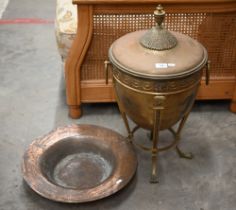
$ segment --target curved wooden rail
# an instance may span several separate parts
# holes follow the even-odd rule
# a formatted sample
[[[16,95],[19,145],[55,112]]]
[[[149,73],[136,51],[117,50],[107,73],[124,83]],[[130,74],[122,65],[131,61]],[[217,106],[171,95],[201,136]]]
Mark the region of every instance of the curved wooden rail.
[[[78,21],[77,34],[75,39],[73,43],[66,61],[65,71],[66,87],[67,103],[69,106],[69,115],[73,118],[77,118],[81,116],[81,111],[80,104],[81,106],[80,72],[80,68],[89,46],[90,42],[91,42],[93,25],[92,6],[86,5],[82,5],[78,7]]]

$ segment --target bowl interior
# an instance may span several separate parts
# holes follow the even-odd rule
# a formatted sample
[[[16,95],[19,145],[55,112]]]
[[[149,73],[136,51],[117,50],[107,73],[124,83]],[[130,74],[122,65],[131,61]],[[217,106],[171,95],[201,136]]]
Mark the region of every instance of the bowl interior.
[[[116,166],[116,163],[114,155],[108,145],[103,142],[95,137],[88,137],[77,136],[65,138],[59,141],[48,148],[41,157],[39,162],[42,173],[49,181],[59,186],[64,188],[75,189],[79,189],[81,190],[86,189],[93,188],[99,185],[109,178],[113,173]]]

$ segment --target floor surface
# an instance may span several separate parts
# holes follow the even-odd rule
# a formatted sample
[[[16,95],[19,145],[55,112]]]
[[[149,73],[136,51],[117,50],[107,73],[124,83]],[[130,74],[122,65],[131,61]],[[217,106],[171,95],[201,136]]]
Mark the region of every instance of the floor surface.
[[[56,127],[74,123],[94,124],[112,128],[123,135],[127,135],[117,107],[113,104],[88,104],[83,107],[84,115],[80,120],[71,120],[67,114],[67,107],[65,103],[65,92],[60,60],[56,47],[54,32],[54,24],[0,24],[0,155],[0,210],[101,210],[105,209],[128,210],[236,210],[236,115],[228,111],[229,102],[197,102],[183,131],[181,146],[184,150],[194,152],[194,160],[179,159],[174,150],[160,154],[159,163],[159,184],[149,184],[150,166],[150,155],[146,152],[136,149],[139,163],[137,172],[134,178],[127,187],[110,197],[90,203],[82,204],[65,204],[53,202],[41,197],[32,191],[23,180],[20,167],[24,151],[34,139],[47,133]],[[41,18],[47,20],[53,20],[55,15],[55,1],[43,0],[10,0],[9,4],[1,19],[32,18]],[[140,130],[135,137],[137,141],[149,144],[147,131]],[[167,132],[163,132],[160,138],[164,141],[171,136]]]

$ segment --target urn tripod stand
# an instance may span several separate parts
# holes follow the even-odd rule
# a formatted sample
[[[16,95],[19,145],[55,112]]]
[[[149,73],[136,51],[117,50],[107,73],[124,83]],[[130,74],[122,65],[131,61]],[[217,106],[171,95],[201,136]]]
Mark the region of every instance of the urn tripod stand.
[[[174,146],[180,158],[192,159],[193,157],[192,153],[186,153],[181,150],[178,145],[180,138],[181,132],[189,115],[190,111],[190,110],[183,116],[179,123],[178,127],[176,131],[172,128],[167,129],[173,134],[174,139],[171,144],[168,145],[164,147],[159,147],[158,145],[159,139],[160,125],[162,114],[162,110],[165,109],[165,97],[163,96],[154,96],[153,113],[153,122],[154,120],[153,128],[151,132],[152,147],[147,147],[143,145],[139,144],[134,141],[134,134],[140,127],[141,126],[137,125],[132,129],[130,127],[125,110],[122,109],[122,105],[119,103],[119,99],[117,96],[117,100],[121,115],[128,133],[128,140],[130,141],[142,149],[151,152],[152,156],[152,165],[150,182],[153,183],[158,183],[157,167],[158,153],[173,148]]]

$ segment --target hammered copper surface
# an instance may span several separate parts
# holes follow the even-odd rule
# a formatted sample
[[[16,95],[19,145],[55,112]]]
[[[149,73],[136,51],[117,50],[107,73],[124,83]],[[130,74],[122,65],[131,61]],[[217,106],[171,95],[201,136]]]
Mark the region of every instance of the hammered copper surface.
[[[110,176],[115,167],[115,158],[113,154],[102,142],[98,146],[98,142],[95,137],[79,137],[75,136],[73,137],[68,137],[57,143],[56,143],[47,150],[45,152],[40,159],[40,163],[41,169],[46,178],[57,185],[67,188],[80,189],[87,189],[95,187],[100,184]]]
[[[139,80],[135,77],[124,75],[123,71],[119,76],[115,71],[117,70],[114,66],[113,68],[114,86],[118,100],[118,104],[121,106],[123,111],[137,124],[142,127],[147,129],[152,130],[154,126],[154,119],[153,117],[155,110],[154,108],[156,103],[155,96],[165,96],[164,108],[162,111],[162,118],[160,122],[160,130],[169,128],[175,124],[185,115],[189,112],[194,102],[197,91],[202,74],[202,70],[197,72],[190,76],[184,78],[178,79],[174,79],[166,81],[150,81],[147,79]]]
[[[135,173],[137,162],[135,154],[130,143],[117,133],[111,130],[97,126],[87,125],[74,125],[60,128],[39,139],[35,140],[28,149],[25,154],[22,169],[24,178],[31,188],[42,196],[52,200],[63,202],[76,203],[91,201],[103,198],[116,192],[126,185]]]

